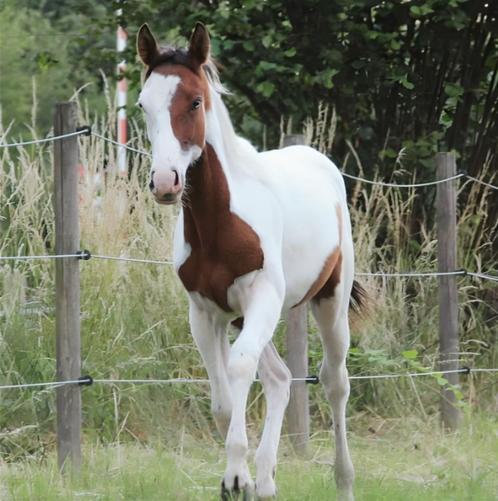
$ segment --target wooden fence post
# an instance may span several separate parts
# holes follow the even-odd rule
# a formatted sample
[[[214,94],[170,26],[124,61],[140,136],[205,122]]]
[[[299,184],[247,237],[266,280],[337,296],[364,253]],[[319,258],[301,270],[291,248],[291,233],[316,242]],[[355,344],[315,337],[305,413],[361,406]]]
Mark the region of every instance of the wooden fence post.
[[[458,304],[456,276],[439,276],[439,315],[440,371],[458,369],[459,340],[458,335]],[[456,204],[457,192],[454,180],[437,184],[437,226],[438,248],[438,272],[444,272],[455,271],[457,266]],[[461,413],[455,405],[456,399],[454,392],[449,388],[441,387],[441,415],[444,426],[450,429],[457,429],[461,418]],[[436,159],[438,180],[456,175],[456,161],[454,153],[438,153]],[[460,376],[457,372],[443,375],[451,385],[458,385]]]
[[[287,363],[293,377],[306,377],[308,373],[308,343],[307,320],[307,305],[301,305],[290,310],[287,319],[286,343],[287,347]],[[287,429],[292,444],[297,454],[306,455],[309,439],[309,398],[307,384],[301,381],[292,383],[291,387],[289,404],[287,410]],[[284,146],[299,144],[304,144],[304,136],[300,134],[284,136]]]
[[[56,336],[57,380],[77,380],[81,374],[80,337],[80,285],[79,262],[76,258],[56,259]],[[56,244],[56,254],[75,254],[79,249],[78,177],[77,167],[79,156],[77,135],[70,138],[54,141],[54,197]],[[79,384],[59,386],[56,391],[57,411],[57,440],[58,464],[61,471],[70,469],[77,472],[81,465],[81,397]],[[76,104],[72,102],[56,104],[54,119],[54,135],[60,135],[76,131]]]

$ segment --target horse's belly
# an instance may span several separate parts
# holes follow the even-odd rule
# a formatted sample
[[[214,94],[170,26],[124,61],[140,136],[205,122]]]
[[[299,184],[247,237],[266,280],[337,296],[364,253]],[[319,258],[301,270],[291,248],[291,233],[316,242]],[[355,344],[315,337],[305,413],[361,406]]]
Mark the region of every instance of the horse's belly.
[[[320,215],[319,220],[309,220],[298,227],[287,228],[284,234],[282,253],[283,268],[286,286],[286,292],[284,304],[285,310],[298,304],[314,290],[319,292],[318,281],[323,280],[322,286],[328,276],[322,276],[326,263],[331,260],[336,261],[341,245],[336,211],[332,210]]]
[[[314,153],[308,155],[309,149],[296,150],[291,148],[292,161],[283,162],[274,167],[272,183],[281,208],[283,225],[282,250],[282,263],[286,286],[284,308],[291,308],[304,299],[320,278],[325,265],[340,251],[343,238],[349,238],[349,216],[341,180],[337,178],[337,170],[330,161]],[[287,150],[281,150],[282,154]]]

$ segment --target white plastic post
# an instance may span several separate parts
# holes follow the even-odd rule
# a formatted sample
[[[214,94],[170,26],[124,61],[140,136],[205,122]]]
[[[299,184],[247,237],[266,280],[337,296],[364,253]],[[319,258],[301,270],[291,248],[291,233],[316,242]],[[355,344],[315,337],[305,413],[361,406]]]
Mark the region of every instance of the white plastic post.
[[[118,110],[117,117],[117,141],[124,146],[127,142],[127,118],[126,113],[128,82],[123,76],[126,69],[126,62],[124,59],[119,62],[117,69],[118,74],[117,95],[117,106]],[[126,149],[120,145],[117,154],[117,163],[119,175],[127,176],[127,160]],[[118,25],[117,32],[117,50],[118,54],[122,53],[126,49],[128,36],[127,32],[122,26]],[[118,20],[122,15],[122,9],[117,9]]]

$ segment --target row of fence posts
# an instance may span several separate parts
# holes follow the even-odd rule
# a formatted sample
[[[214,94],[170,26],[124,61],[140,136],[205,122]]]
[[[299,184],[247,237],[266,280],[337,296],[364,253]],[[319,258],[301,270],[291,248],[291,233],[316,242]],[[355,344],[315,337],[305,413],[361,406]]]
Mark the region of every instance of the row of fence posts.
[[[75,259],[56,259],[56,336],[57,380],[77,380],[81,375],[80,304],[80,262]],[[79,150],[77,136],[54,141],[54,200],[56,231],[56,254],[75,254],[80,248],[79,236],[78,177]],[[57,411],[57,446],[59,468],[64,471],[69,465],[73,471],[81,467],[81,389],[79,385],[61,385],[56,389]],[[437,199],[438,251],[439,271],[454,271],[456,267],[456,188],[453,182],[438,183]],[[439,277],[439,295],[440,316],[439,334],[442,371],[457,368],[457,361],[452,361],[451,354],[458,353],[458,307],[455,275]],[[307,307],[303,305],[290,310],[287,319],[287,363],[294,378],[308,375]],[[310,419],[309,414],[308,389],[305,382],[297,381],[292,384],[290,400],[287,412],[287,431],[297,453],[305,454],[308,448]],[[76,106],[74,102],[56,104],[54,120],[54,135],[61,135],[76,131]],[[450,428],[455,428],[460,418],[458,408],[454,405],[455,397],[451,390],[442,388],[441,407],[443,423]],[[456,165],[454,153],[439,153],[436,158],[438,179],[456,175]],[[305,143],[303,135],[287,135],[284,140],[284,146]],[[458,384],[458,373],[445,375],[451,385]]]

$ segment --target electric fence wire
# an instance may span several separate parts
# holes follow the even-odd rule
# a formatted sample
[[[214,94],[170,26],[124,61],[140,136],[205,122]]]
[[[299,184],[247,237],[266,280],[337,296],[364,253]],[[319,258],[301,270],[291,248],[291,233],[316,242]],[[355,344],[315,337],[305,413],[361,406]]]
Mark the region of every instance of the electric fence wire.
[[[72,385],[76,384],[80,385],[89,386],[93,384],[166,384],[205,384],[209,383],[209,379],[201,378],[197,379],[189,378],[149,379],[94,379],[89,376],[82,376],[81,378],[73,380],[55,381],[35,383],[28,383],[0,385],[0,390],[11,389],[30,389],[39,387],[50,388],[55,388],[67,385]],[[410,377],[418,377],[443,375],[455,373],[467,374],[478,373],[494,373],[498,372],[498,368],[475,368],[463,367],[458,369],[433,371],[410,373],[397,373],[349,376],[349,380],[368,380],[391,379]],[[290,378],[292,382],[306,382],[312,384],[317,384],[320,379],[316,376]],[[254,381],[261,381],[257,377]]]

